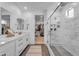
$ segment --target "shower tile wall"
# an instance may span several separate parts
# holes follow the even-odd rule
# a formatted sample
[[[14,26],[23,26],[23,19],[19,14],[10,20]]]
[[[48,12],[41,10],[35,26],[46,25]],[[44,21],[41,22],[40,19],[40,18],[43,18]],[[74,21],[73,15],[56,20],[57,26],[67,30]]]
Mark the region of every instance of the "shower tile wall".
[[[57,17],[61,18],[60,19],[60,25],[59,23],[60,27],[59,29],[58,27],[56,31],[51,31],[51,39],[50,42],[51,40],[51,45],[55,45],[64,47],[65,49],[69,51],[72,55],[79,55],[79,10],[78,12],[79,8],[77,8],[78,6],[73,7],[75,12],[75,17],[73,18],[67,18],[65,15],[66,10],[71,7],[73,6],[66,5],[63,9],[62,12],[58,13],[58,12],[54,14],[56,15],[52,16],[51,20],[51,24],[53,24],[52,20],[55,20],[52,18]],[[61,15],[60,16],[60,14],[61,14]]]

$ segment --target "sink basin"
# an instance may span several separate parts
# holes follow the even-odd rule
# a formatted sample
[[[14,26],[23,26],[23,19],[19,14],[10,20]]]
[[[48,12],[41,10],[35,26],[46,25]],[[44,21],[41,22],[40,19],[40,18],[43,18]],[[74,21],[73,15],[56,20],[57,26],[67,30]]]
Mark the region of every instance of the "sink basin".
[[[5,41],[6,41],[5,36],[6,35],[1,35],[0,38],[0,42]]]

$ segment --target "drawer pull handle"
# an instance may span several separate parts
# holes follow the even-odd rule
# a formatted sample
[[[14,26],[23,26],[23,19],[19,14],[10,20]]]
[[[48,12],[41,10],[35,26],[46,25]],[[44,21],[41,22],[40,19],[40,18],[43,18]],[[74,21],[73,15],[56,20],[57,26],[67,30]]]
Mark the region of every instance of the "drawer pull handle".
[[[25,40],[28,41],[28,39]]]
[[[21,41],[23,39],[18,40]]]

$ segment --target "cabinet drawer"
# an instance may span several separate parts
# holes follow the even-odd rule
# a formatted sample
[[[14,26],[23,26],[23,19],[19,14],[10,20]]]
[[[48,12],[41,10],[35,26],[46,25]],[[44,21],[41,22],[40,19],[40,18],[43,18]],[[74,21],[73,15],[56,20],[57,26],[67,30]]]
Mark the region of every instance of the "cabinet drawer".
[[[21,37],[16,40],[16,55],[20,55],[25,48],[26,46],[26,41],[25,36]]]
[[[14,56],[15,54],[15,42],[13,41],[11,42],[10,42],[0,47],[0,56]]]
[[[20,42],[24,39],[19,38],[21,39],[18,39],[18,42]]]

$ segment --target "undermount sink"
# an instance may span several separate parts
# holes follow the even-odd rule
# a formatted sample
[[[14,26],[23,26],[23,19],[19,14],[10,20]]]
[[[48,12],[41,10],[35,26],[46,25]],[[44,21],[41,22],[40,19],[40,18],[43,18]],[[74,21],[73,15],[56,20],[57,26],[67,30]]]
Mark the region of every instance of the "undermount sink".
[[[7,37],[5,35],[1,35],[0,38],[0,42],[5,41],[7,40],[5,38]]]

